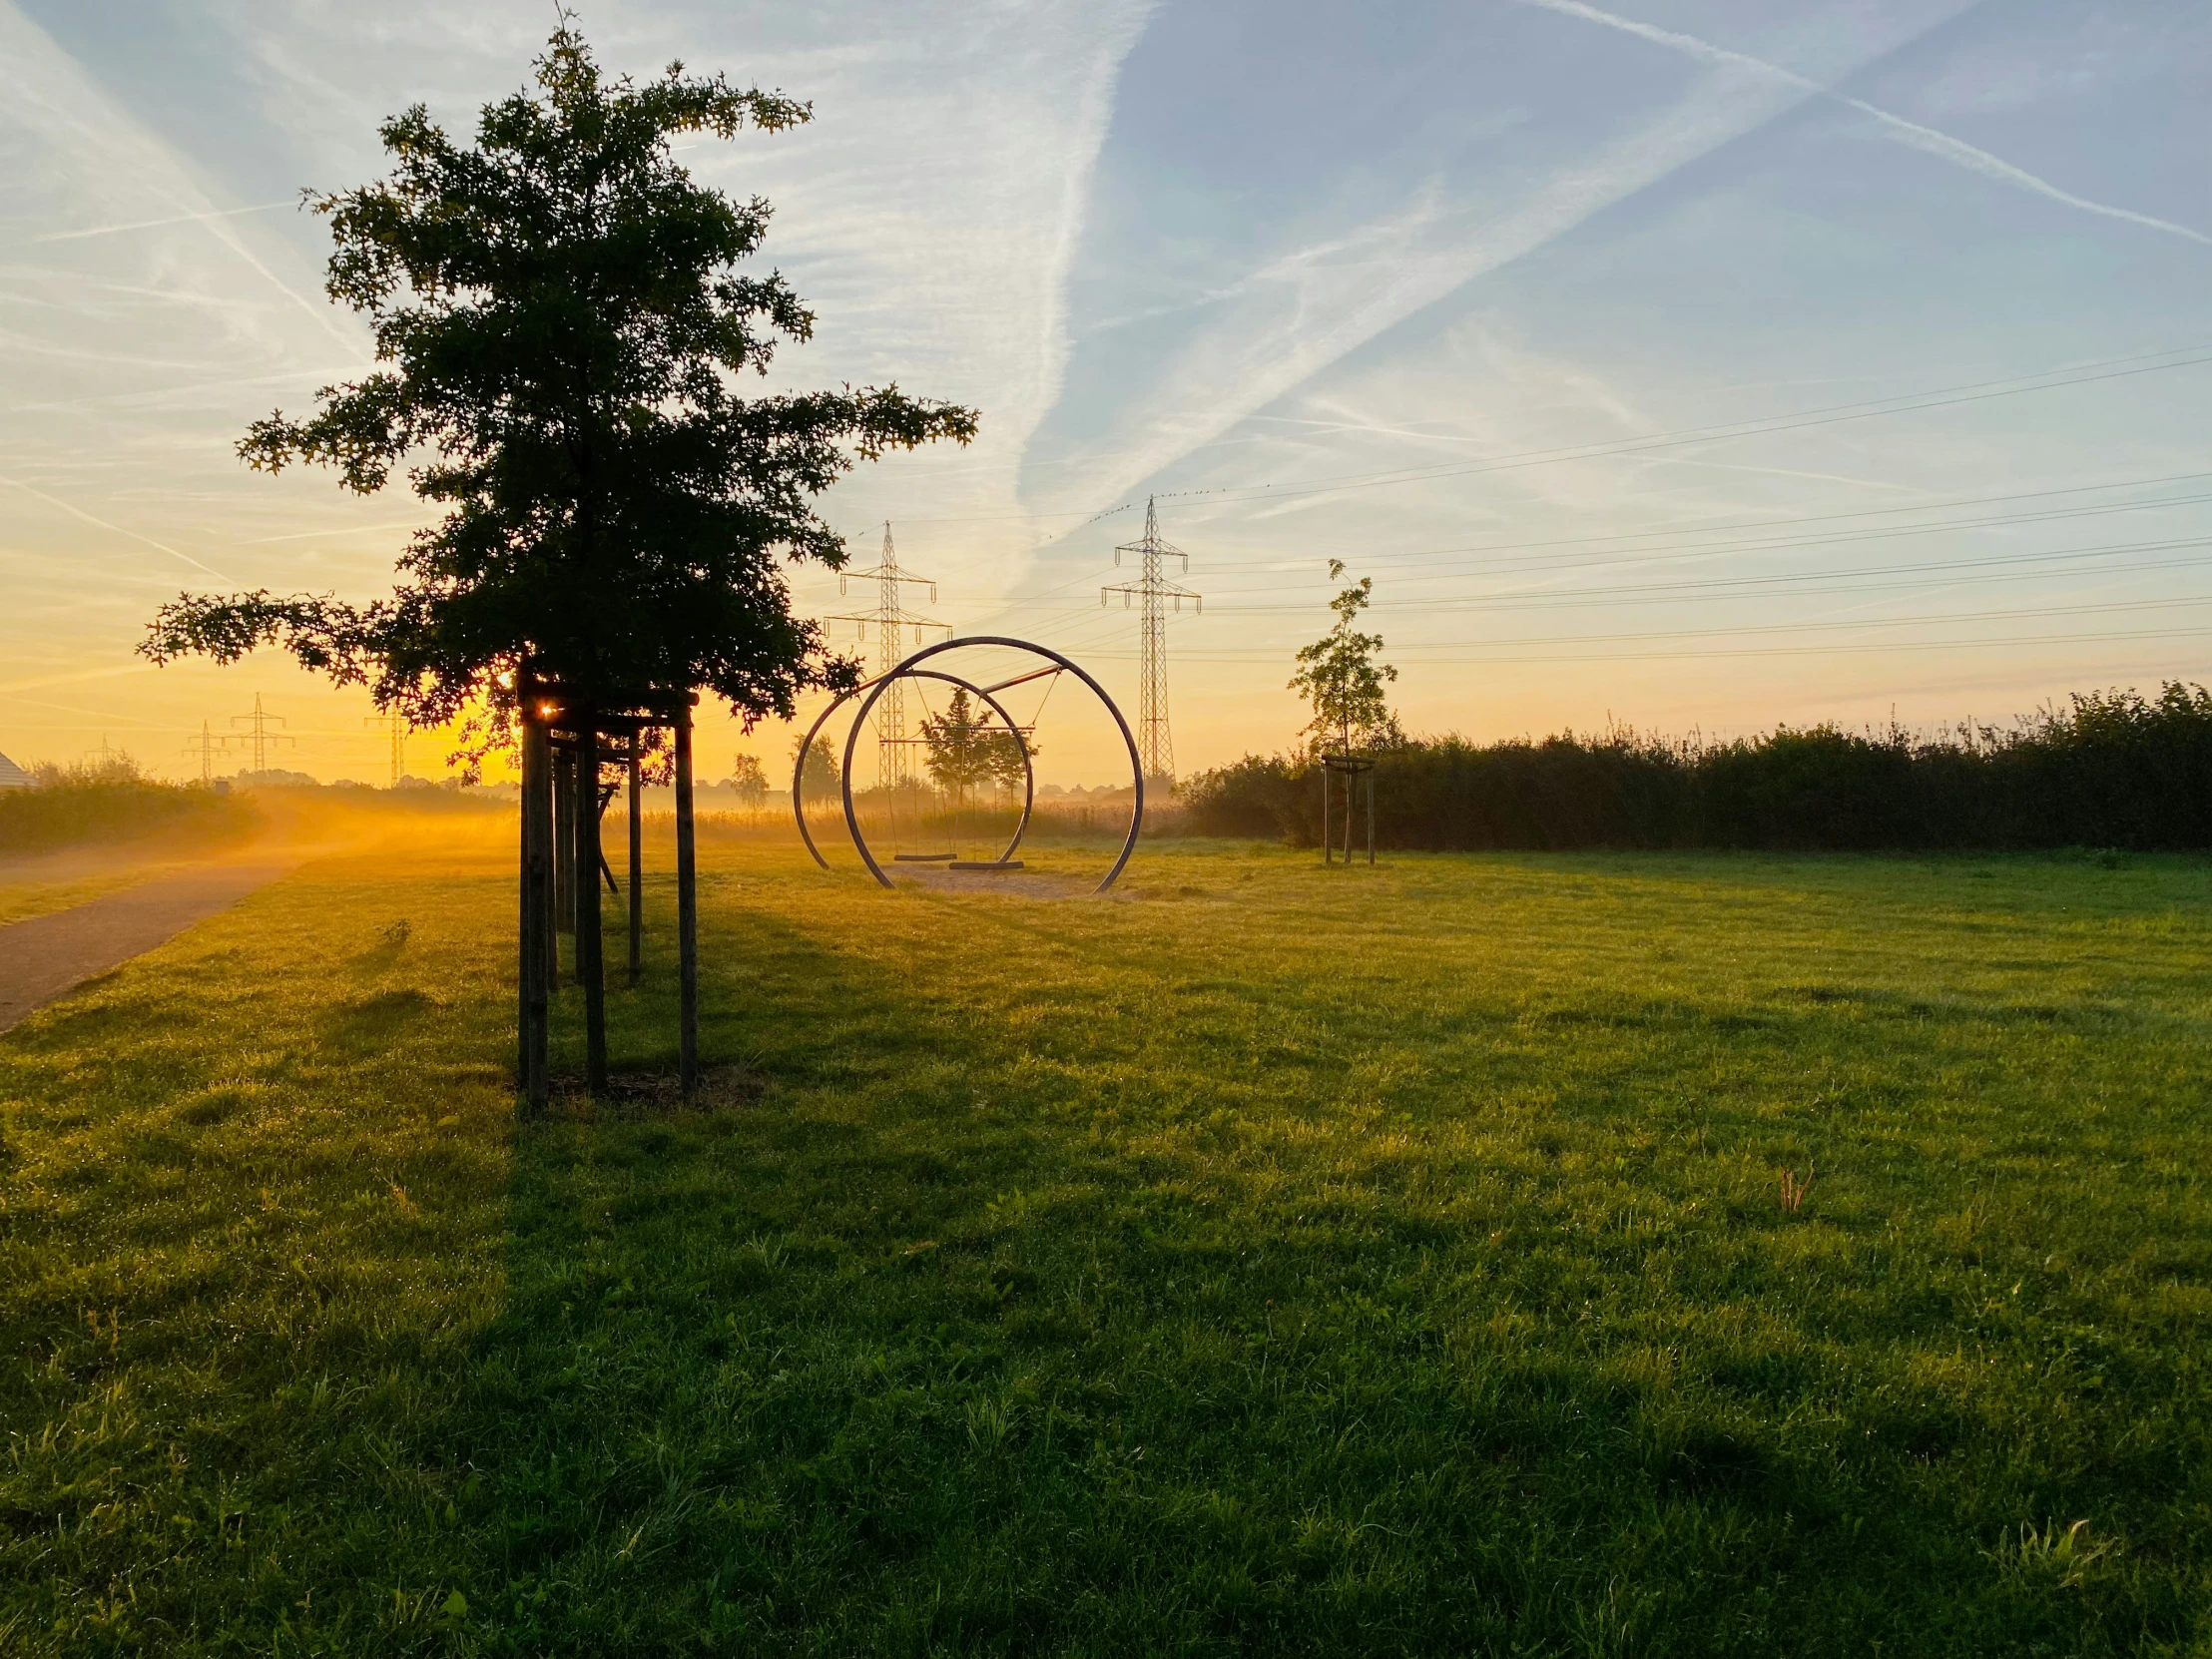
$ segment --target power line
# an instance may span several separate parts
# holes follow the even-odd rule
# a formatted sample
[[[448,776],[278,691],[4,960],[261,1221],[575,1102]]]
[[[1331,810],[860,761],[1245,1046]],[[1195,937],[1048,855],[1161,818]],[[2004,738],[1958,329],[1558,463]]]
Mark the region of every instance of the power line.
[[[1994,529],[2212,502],[2212,493],[2038,512],[1866,528],[1811,535],[1736,540],[1621,549],[1596,559],[1530,559],[1459,566],[1417,568],[1407,573],[1415,581],[1490,569],[1505,573],[1525,570],[1566,571],[1703,556],[1773,551],[1893,539],[1957,530]],[[1282,586],[1278,584],[1225,590],[1235,592],[1265,592]],[[1377,568],[1393,569],[1385,559]]]
[[[1819,582],[1845,582],[1860,578],[1897,575],[1915,576],[1962,570],[1995,569],[2206,546],[2202,536],[2158,541],[2112,544],[2028,554],[1996,555],[1921,564],[1688,580],[1582,588],[1551,594],[1521,590],[1434,600],[1378,602],[1383,608],[1418,608],[1425,611],[1557,608],[1628,602],[1648,596],[1709,595],[1738,590],[1769,590]],[[1233,614],[1303,614],[1309,606],[1228,606]]]
[[[1613,455],[1639,453],[1688,444],[1801,429],[1980,401],[2212,362],[2212,353],[2177,360],[2065,377],[2023,376],[1853,404],[1835,405],[1764,420],[1729,423],[1601,443],[1523,452],[1470,463],[1449,463],[1422,469],[1402,468],[1367,475],[1344,475],[1339,482],[1319,481],[1304,487],[1248,486],[1243,494],[1224,497],[1225,501],[1289,498],[1345,490],[1374,488]],[[2034,384],[2012,384],[2011,380],[2035,380]]]
[[[1998,555],[1926,564],[1824,570],[1755,577],[1700,579],[1686,582],[1637,584],[1565,590],[1552,594],[1525,590],[1424,601],[1377,602],[1382,605],[1434,611],[1610,608],[1627,605],[1681,603],[1681,596],[1728,598],[1730,588],[1779,588],[1792,585],[1799,593],[1903,592],[1922,587],[1951,587],[1975,577],[1946,575],[1933,581],[1865,582],[1854,578],[1982,571],[2002,572],[2040,565],[2113,557],[2128,553],[2204,547],[2201,537],[2165,541],[2113,544],[2026,554]],[[2201,558],[2131,563],[2098,575],[2129,575],[2173,568],[2201,568]],[[1304,615],[1312,607],[1294,605],[1216,607],[1232,615]],[[1067,610],[1058,614],[1073,618],[1088,613]]]
[[[2005,515],[1984,520],[1881,527],[1839,534],[1620,549],[1618,557],[1573,561],[1532,560],[1482,564],[1434,572],[1455,575],[1470,569],[1574,570],[1699,554],[1770,550],[1907,536],[1936,529],[1992,527],[2208,502],[2212,493],[2060,510],[2046,514]],[[2212,473],[2185,473],[2037,491],[2020,492],[1763,521],[1671,526],[1594,536],[1410,550],[1386,557],[1380,568],[1388,569],[1387,557],[1420,558],[1458,554],[1502,553],[1556,547],[1575,547],[1683,535],[1772,528],[1960,507],[2212,478]],[[1084,579],[1079,575],[1033,593],[975,597],[970,603],[1004,609],[1044,609],[1054,596],[1076,586]],[[1265,588],[1232,588],[1228,592],[1264,592]],[[1063,615],[1082,615],[1081,607],[1068,607]]]
[[[1816,426],[2013,396],[2212,362],[2212,355],[2202,344],[2080,362],[2047,370],[1764,417],[1593,443],[1509,453],[1472,462],[1447,462],[1424,468],[1395,468],[1300,482],[1296,488],[1277,483],[1229,486],[1216,493],[1225,505],[1260,499],[1285,499],[1342,489],[1371,488],[1579,459]],[[1101,512],[1096,506],[1009,514],[946,516],[908,520],[923,523],[971,523],[1102,517],[1135,509],[1133,500]]]
[[[2063,634],[2046,634],[1920,641],[1714,649],[1657,652],[1419,659],[1413,666],[1500,666],[1808,655],[1869,652],[1953,650],[1999,646],[2040,645],[2180,638],[2203,639],[2205,628],[2187,628]],[[1249,662],[1254,658],[1210,655],[1185,657],[1189,661],[1228,665]],[[1127,653],[1097,652],[1094,656],[1127,658]]]
[[[1939,624],[2079,616],[2212,604],[2212,594],[2087,604],[2026,607],[1963,613],[1688,628],[1605,634],[1524,637],[1498,643],[1514,646],[1627,643],[1657,640],[1927,626]],[[1401,648],[1401,652],[1440,648],[1459,649],[1482,642],[1436,643]],[[1407,656],[1409,662],[1423,660]]]

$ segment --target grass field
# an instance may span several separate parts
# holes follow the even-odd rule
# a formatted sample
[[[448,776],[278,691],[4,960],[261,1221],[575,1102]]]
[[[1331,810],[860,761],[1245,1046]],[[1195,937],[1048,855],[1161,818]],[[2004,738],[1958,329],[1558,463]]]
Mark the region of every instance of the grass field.
[[[318,863],[0,1038],[0,1654],[824,1653],[2212,1654],[2211,867],[2184,859],[1399,856],[1374,871],[1225,843],[1147,846],[1117,902],[873,889],[765,841],[708,844],[702,929],[709,1057],[760,1080],[758,1100],[699,1113],[580,1111],[519,1128],[512,1119],[509,848],[463,823],[447,844]],[[666,1064],[673,1041],[668,885],[656,878],[647,989],[612,997],[617,1064]]]

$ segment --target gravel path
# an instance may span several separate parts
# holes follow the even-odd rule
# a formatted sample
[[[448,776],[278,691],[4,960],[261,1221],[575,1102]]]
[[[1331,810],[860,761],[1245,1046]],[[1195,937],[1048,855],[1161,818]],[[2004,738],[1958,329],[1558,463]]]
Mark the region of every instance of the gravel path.
[[[266,861],[208,866],[162,877],[61,910],[0,927],[0,1031],[83,982],[163,943],[197,921],[223,910],[291,867],[291,861]]]

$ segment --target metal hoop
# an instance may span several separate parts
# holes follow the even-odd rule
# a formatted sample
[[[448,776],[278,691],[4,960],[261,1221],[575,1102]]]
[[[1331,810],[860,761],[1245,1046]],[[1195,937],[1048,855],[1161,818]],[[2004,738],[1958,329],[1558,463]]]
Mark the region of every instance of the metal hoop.
[[[847,829],[865,865],[883,887],[894,886],[873,856],[858,826],[851,785],[850,767],[858,733],[890,680],[915,674],[921,663],[950,650],[993,646],[1023,651],[1042,658],[1083,681],[1110,714],[1123,738],[1132,770],[1134,800],[1129,830],[1118,857],[1093,892],[1104,893],[1118,879],[1134,851],[1142,827],[1144,807],[1144,780],[1136,743],[1122,712],[1094,677],[1068,657],[1036,643],[1003,636],[975,636],[945,640],[917,651],[867,687],[867,697],[856,714],[845,746],[842,797]]]
[[[818,719],[801,744],[795,763],[793,802],[798,829],[806,846],[822,869],[830,867],[814,841],[805,818],[802,790],[806,760],[820,728],[847,701],[872,686],[879,686],[894,678],[932,678],[975,694],[1015,733],[1019,731],[1008,712],[988,690],[956,676],[933,670],[919,669],[903,674],[904,664],[871,682],[865,682],[838,696]],[[1032,814],[1035,794],[1033,759],[1025,742],[1022,746],[1025,771],[1024,804],[1012,837],[998,858],[1002,862],[1012,858],[1024,836]],[[843,762],[848,772],[854,747],[849,737]],[[854,720],[853,735],[857,733],[867,711],[864,707]]]

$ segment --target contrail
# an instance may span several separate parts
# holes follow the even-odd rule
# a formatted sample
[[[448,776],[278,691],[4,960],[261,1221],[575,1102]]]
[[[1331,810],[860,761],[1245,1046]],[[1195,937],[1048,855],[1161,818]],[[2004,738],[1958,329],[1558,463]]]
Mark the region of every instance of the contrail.
[[[145,544],[172,556],[223,582],[235,580],[190,555],[155,539],[103,520],[67,502],[5,475],[0,475],[0,484],[18,489],[88,524]]]
[[[2077,196],[1967,143],[1903,118],[1864,101],[1841,95],[1813,80],[1781,66],[1692,36],[1620,16],[1576,0],[1519,0],[1527,4],[1619,30],[1710,63],[1746,68],[1846,106],[1871,118],[1899,142],[1981,175],[2014,186],[2078,210],[2168,233],[2210,247],[2212,237],[2186,226]]]
[[[56,243],[94,238],[140,230],[211,221],[270,211],[294,205],[289,200],[231,209],[182,214],[177,216],[41,235],[31,240],[39,244]]]
[[[1860,100],[1829,94],[1838,101],[1877,120],[1900,142],[1975,172],[2013,185],[2075,209],[2174,234],[2205,246],[2212,246],[2212,237],[2178,224],[2073,195],[1986,152],[1935,130],[1910,122]]]

